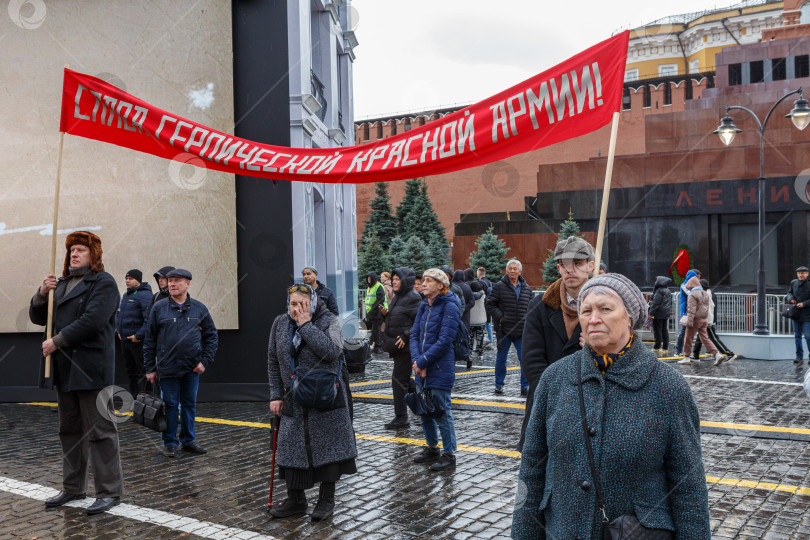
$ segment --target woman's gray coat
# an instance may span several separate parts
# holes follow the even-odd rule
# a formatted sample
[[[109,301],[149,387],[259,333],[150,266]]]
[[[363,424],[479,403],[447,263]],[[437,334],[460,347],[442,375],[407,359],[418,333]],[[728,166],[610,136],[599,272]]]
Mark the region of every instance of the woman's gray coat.
[[[689,386],[681,373],[661,362],[636,338],[629,351],[603,374],[597,368],[587,347],[550,365],[539,382],[527,430],[519,475],[519,485],[513,520],[512,537],[516,539],[600,538],[601,525],[584,440],[577,386],[577,359],[582,356],[583,388],[588,426],[596,429],[591,441],[609,521],[623,514],[633,513],[645,527],[674,530],[678,539],[711,539],[708,496],[701,452],[698,410]]]
[[[268,372],[270,387],[270,401],[284,400],[278,436],[276,462],[283,467],[305,469],[355,458],[357,454],[354,431],[350,419],[347,398],[342,384],[334,409],[328,410],[304,409],[293,401],[289,392],[292,371],[290,360],[291,326],[293,319],[286,313],[276,317],[271,330],[268,354]],[[300,331],[303,341],[303,346],[295,362],[296,368],[330,370],[336,372],[342,351],[343,339],[339,320],[322,303],[316,301],[317,307],[310,322],[301,326]]]

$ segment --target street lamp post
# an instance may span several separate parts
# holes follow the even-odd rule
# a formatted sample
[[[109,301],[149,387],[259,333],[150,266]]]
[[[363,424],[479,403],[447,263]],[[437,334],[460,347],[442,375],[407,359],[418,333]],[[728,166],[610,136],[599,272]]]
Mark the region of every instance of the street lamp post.
[[[721,125],[714,131],[725,145],[730,145],[734,139],[736,134],[742,130],[736,127],[728,112],[735,110],[744,111],[751,115],[757,123],[760,137],[760,172],[758,184],[758,260],[757,292],[756,311],[756,322],[753,334],[758,335],[770,335],[766,319],[766,305],[765,282],[764,255],[763,245],[765,237],[765,188],[764,165],[764,133],[770,118],[777,106],[790,96],[798,93],[799,99],[795,100],[793,109],[786,115],[792,122],[797,129],[802,130],[810,123],[810,107],[808,107],[808,101],[803,98],[803,90],[800,88],[784,95],[772,106],[762,123],[753,111],[743,106],[726,106],[726,115],[721,121]]]

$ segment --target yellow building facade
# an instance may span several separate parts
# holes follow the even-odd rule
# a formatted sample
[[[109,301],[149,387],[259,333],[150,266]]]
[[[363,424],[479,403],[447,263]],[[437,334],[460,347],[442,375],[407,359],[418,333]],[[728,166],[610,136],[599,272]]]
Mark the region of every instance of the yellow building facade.
[[[625,77],[625,81],[629,81],[691,73],[711,72],[715,70],[715,55],[725,47],[760,42],[763,30],[782,26],[784,1],[747,0],[729,7],[671,16],[631,30]]]

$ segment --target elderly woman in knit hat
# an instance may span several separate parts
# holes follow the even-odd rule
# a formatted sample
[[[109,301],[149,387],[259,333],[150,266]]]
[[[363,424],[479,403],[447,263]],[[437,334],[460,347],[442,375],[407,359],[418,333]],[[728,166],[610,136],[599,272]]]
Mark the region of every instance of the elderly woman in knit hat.
[[[418,394],[424,390],[446,410],[439,418],[421,417],[427,445],[413,460],[418,463],[432,463],[430,470],[441,471],[455,468],[456,437],[451,407],[450,394],[455,380],[455,358],[453,344],[460,322],[460,301],[450,289],[449,279],[442,270],[434,268],[425,271],[423,275],[423,298],[411,330],[409,343]],[[438,449],[437,426],[442,438],[443,452]]]
[[[608,273],[589,280],[579,292],[578,312],[586,347],[548,366],[537,388],[522,456],[512,531],[512,538],[537,538],[540,529],[546,538],[567,538],[577,535],[589,538],[601,538],[602,520],[637,519],[642,527],[672,532],[672,537],[709,539],[711,535],[707,491],[701,454],[698,411],[688,383],[675,369],[659,361],[635,333],[646,319],[646,305],[641,291],[621,274]]]

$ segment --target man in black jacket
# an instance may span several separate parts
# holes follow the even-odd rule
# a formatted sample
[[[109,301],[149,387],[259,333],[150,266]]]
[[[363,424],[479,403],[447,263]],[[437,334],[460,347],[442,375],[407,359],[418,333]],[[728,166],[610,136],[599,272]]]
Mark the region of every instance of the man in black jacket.
[[[492,293],[486,302],[486,307],[491,315],[496,326],[498,345],[495,368],[495,394],[502,394],[506,373],[506,365],[507,357],[510,347],[514,344],[519,360],[522,355],[522,342],[524,321],[533,295],[531,289],[522,276],[522,263],[516,259],[511,259],[506,266],[506,274],[497,282],[493,284]],[[525,395],[528,391],[528,381],[521,371],[521,395]]]
[[[159,376],[163,400],[166,406],[167,428],[162,437],[164,444],[163,454],[174,458],[179,441],[184,451],[202,455],[208,451],[196,443],[195,431],[196,401],[200,375],[213,363],[218,344],[217,330],[208,309],[203,303],[191,298],[188,292],[192,276],[188,270],[177,268],[167,274],[170,297],[157,302],[151,310],[144,343],[144,366],[147,380],[153,384]],[[179,440],[177,436],[178,419],[178,408],[181,415]]]
[[[153,295],[151,305],[153,305],[158,301],[169,297],[168,286],[168,280],[166,276],[169,272],[175,269],[173,266],[164,266],[157,271],[153,275],[158,285],[158,291]]]
[[[133,269],[126,273],[125,278],[127,289],[122,297],[116,320],[116,334],[120,343],[125,367],[129,381],[129,390],[134,397],[142,390],[145,377],[143,362],[143,342],[153,297],[150,285],[142,280],[143,276],[141,270]]]
[[[340,313],[335,295],[333,291],[317,280],[318,272],[315,267],[310,266],[304,268],[302,271],[303,282],[314,289],[318,298],[323,301],[329,311],[339,317]]]
[[[546,290],[543,296],[533,299],[529,308],[524,329],[523,351],[521,366],[528,380],[529,388],[524,419],[518,449],[522,450],[526,427],[530,416],[536,387],[545,369],[552,363],[581,349],[581,329],[578,318],[577,305],[579,291],[586,282],[595,265],[593,247],[583,239],[578,237],[570,237],[558,243],[555,249],[555,258],[561,277]]]
[[[88,515],[104,512],[120,502],[123,486],[117,431],[110,393],[101,396],[114,382],[115,353],[114,348],[115,317],[119,299],[118,289],[114,278],[103,269],[101,239],[91,232],[79,231],[68,235],[66,241],[67,249],[61,279],[49,274],[30,302],[29,317],[34,324],[46,326],[47,320],[49,291],[54,290],[53,337],[42,343],[43,366],[47,355],[52,355],[51,375],[42,372],[41,387],[57,389],[59,434],[63,455],[63,490],[56,496],[45,501],[46,507],[55,507],[86,497],[88,464],[92,464],[96,500],[87,510]]]
[[[422,299],[418,293],[413,290],[416,277],[413,269],[406,267],[393,269],[392,285],[394,294],[388,309],[382,309],[385,319],[385,330],[383,336],[383,348],[393,359],[392,383],[395,415],[392,421],[385,424],[385,429],[397,429],[409,426],[405,395],[410,391],[414,391],[414,384],[411,378],[412,368],[412,362],[409,344],[409,336]]]
[[[366,290],[365,305],[365,314],[366,326],[371,332],[371,340],[373,343],[373,353],[378,354],[383,353],[382,344],[381,327],[383,315],[382,310],[388,308],[388,305],[384,287],[379,281],[377,273],[372,271],[368,273],[366,278],[368,286]]]
[[[787,301],[792,304],[796,304],[797,309],[796,314],[793,320],[793,325],[796,349],[795,363],[801,364],[803,361],[802,337],[803,334],[810,354],[810,284],[808,281],[808,268],[803,265],[796,269],[797,278],[791,282],[787,295]]]

